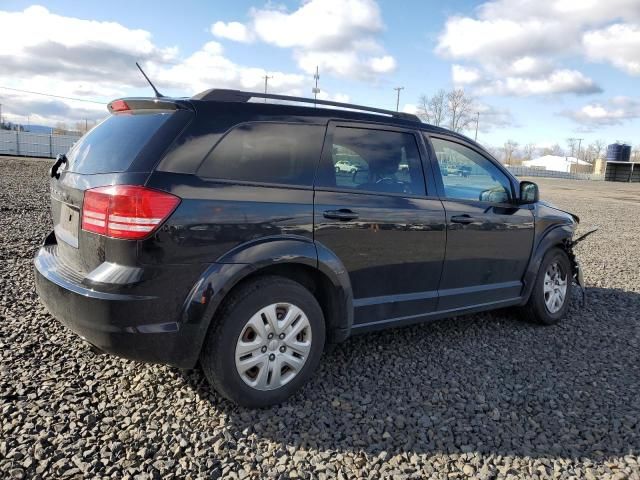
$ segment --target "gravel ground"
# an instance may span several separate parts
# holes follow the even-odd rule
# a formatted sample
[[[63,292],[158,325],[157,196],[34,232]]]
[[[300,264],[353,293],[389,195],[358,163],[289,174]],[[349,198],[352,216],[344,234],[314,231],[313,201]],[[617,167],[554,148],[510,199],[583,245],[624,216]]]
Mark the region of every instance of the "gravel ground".
[[[136,363],[108,356],[93,356],[76,336],[64,329],[41,307],[35,295],[31,260],[49,226],[46,170],[51,162],[0,158],[0,478],[108,477],[113,478],[381,478],[589,478],[640,479],[640,227],[640,185],[538,179],[543,197],[582,216],[581,231],[594,224],[601,230],[578,248],[588,286],[588,305],[573,305],[567,320],[555,327],[540,327],[520,322],[513,311],[501,311],[355,337],[324,356],[321,368],[309,385],[283,406],[254,411],[237,408],[208,389],[201,373]]]

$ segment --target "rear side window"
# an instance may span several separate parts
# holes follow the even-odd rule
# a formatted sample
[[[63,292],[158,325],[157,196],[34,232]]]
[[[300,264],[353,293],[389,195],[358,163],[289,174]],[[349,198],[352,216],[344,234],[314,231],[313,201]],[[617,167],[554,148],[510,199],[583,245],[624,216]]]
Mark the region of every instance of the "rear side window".
[[[128,113],[111,115],[82,138],[72,148],[68,155],[68,170],[76,173],[87,174],[113,173],[126,171],[153,135],[170,117],[171,113]]]
[[[372,192],[409,194],[414,195],[425,195],[425,185],[418,147],[413,134],[393,131],[347,127],[336,127],[332,137],[331,164],[323,166],[323,186]]]
[[[202,177],[253,182],[312,186],[316,165],[320,155],[325,130],[325,126],[308,125],[265,123],[250,123],[239,125],[227,134],[207,157],[197,173]]]

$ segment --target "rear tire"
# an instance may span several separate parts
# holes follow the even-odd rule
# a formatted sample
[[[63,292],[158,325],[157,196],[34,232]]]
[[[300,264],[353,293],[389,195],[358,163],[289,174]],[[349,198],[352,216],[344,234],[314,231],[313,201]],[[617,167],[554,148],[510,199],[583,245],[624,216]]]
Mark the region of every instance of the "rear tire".
[[[251,281],[232,292],[213,321],[204,344],[200,360],[204,373],[212,387],[224,397],[242,406],[251,407],[265,407],[282,402],[305,384],[317,368],[325,344],[325,325],[322,310],[316,299],[305,287],[287,278],[275,276],[264,276]]]
[[[545,255],[542,261],[528,302],[522,309],[522,315],[528,321],[545,325],[554,325],[564,318],[571,302],[573,274],[571,263],[565,251],[559,248],[552,248]]]

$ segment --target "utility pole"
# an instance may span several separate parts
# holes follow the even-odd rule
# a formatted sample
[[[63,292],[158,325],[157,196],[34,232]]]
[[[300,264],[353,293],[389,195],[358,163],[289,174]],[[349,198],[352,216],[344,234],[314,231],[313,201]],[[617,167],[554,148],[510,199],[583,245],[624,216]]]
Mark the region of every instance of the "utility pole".
[[[569,138],[568,140],[572,142],[572,150],[571,155],[573,158],[574,154],[574,149],[575,141],[578,141],[578,148],[575,165],[577,166],[579,162],[579,157],[581,145],[581,140],[582,142],[583,138]]]
[[[314,95],[314,100],[317,100],[317,94],[321,91],[318,87],[319,75],[319,68],[320,67],[316,66],[316,72],[313,78],[315,79],[315,85],[313,89],[312,87],[312,92]],[[314,101],[314,107],[316,106]]]
[[[475,136],[474,140],[477,141],[478,128],[479,122],[479,118],[480,112],[476,112],[476,123]]]
[[[86,118],[84,119],[85,127],[84,133],[85,133],[89,130],[88,129],[87,119]]]
[[[266,73],[264,77],[263,77],[265,81],[264,86],[264,93],[267,94],[268,84],[268,80],[274,77],[272,76],[268,76]],[[264,101],[266,104],[267,99],[265,97]]]
[[[394,90],[397,91],[397,98],[396,111],[399,111],[399,107],[400,93],[405,87],[394,87]]]

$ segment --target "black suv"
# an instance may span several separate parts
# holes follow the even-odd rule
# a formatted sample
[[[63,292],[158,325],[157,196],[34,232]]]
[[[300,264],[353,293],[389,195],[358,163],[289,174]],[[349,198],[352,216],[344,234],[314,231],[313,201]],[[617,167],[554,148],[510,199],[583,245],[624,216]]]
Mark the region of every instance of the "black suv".
[[[241,405],[262,406],[282,401],[310,378],[327,344],[341,341],[356,333],[509,306],[521,306],[524,316],[548,325],[559,321],[567,311],[574,277],[580,283],[579,269],[570,246],[578,218],[540,201],[535,183],[519,182],[480,146],[462,135],[422,123],[413,115],[346,104],[273,95],[212,89],[189,99],[127,98],[109,104],[110,117],[89,132],[51,168],[51,198],[54,227],[35,258],[37,291],[51,313],[97,349],[137,360],[190,368],[199,362],[215,390]]]

